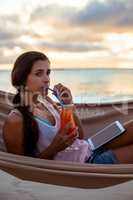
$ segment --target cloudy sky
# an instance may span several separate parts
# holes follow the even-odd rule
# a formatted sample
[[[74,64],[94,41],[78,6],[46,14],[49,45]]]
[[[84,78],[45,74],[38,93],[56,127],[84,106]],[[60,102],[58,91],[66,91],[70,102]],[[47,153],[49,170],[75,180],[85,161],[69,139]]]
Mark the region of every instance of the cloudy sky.
[[[4,0],[0,2],[0,68],[12,67],[12,65],[17,56],[28,50],[37,50],[42,51],[48,55],[52,63],[52,67],[60,68],[67,67],[103,67],[126,68],[133,68],[133,0],[35,0]]]

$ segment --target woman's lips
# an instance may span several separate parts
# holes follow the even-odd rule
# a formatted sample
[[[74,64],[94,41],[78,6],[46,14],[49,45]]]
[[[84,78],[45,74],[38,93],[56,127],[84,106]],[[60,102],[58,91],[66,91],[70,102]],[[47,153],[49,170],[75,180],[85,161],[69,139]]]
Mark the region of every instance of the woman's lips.
[[[41,90],[45,91],[48,90],[49,86],[47,84],[46,86],[42,86],[41,89]]]
[[[43,95],[47,95],[48,93],[48,87],[42,87],[41,90],[43,94]]]

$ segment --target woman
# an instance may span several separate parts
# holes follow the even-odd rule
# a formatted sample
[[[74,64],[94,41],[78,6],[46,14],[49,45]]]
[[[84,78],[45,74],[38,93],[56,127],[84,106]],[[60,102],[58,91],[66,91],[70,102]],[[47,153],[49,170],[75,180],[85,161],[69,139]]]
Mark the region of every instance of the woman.
[[[9,152],[22,155],[30,156],[34,156],[45,159],[53,159],[60,152],[64,150],[69,146],[71,146],[78,136],[81,140],[83,137],[83,133],[80,121],[75,113],[75,119],[78,130],[78,132],[76,127],[73,131],[73,134],[67,134],[71,128],[71,123],[66,124],[65,128],[61,130],[60,127],[60,112],[57,106],[48,96],[48,88],[50,84],[50,62],[46,55],[40,52],[31,51],[23,54],[18,57],[14,65],[12,72],[12,85],[17,89],[17,93],[13,100],[14,108],[8,116],[7,120],[5,122],[3,130],[3,134],[7,150]],[[105,148],[102,148],[94,153],[86,162],[89,163],[112,163],[133,163],[133,138],[130,133],[133,132],[133,128],[132,124],[128,124],[126,134],[121,136],[117,139],[112,142],[110,146],[113,150],[105,150]],[[53,87],[60,95],[65,93],[70,94],[64,97],[62,95],[61,97],[65,105],[72,103],[72,96],[70,90],[65,87],[61,84],[58,84]],[[41,97],[45,103],[43,104],[40,102],[38,97]]]

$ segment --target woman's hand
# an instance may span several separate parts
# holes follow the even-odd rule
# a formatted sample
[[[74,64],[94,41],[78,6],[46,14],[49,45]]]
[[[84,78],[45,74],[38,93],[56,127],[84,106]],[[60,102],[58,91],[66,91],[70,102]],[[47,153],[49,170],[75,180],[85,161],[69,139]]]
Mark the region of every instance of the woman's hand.
[[[53,140],[50,146],[48,147],[51,147],[51,150],[52,148],[55,154],[65,149],[73,143],[78,136],[77,126],[71,133],[72,134],[69,134],[70,132],[71,127],[72,129],[71,122],[67,124],[64,129],[59,131]]]
[[[71,92],[68,88],[64,86],[60,83],[54,86],[54,90],[57,91],[58,94],[60,99],[62,100],[64,104],[72,104],[73,102],[73,100]]]
[[[55,155],[59,152],[63,150],[72,144],[78,136],[77,126],[71,133],[72,134],[67,134],[70,133],[70,129],[72,128],[72,125],[70,121],[65,127],[64,129],[59,131],[55,137],[50,145],[43,151],[38,155],[39,158],[46,159],[53,159]]]

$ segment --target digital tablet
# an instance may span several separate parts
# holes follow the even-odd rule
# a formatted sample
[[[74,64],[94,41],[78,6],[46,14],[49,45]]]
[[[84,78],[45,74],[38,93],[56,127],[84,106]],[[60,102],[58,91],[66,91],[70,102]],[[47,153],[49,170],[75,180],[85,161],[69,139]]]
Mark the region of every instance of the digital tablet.
[[[123,133],[124,133],[125,129],[119,121],[116,121],[107,126],[103,129],[98,132],[94,135],[89,138],[88,137],[88,142],[91,149],[93,151],[97,149],[103,145],[107,143],[113,139],[117,137]]]

